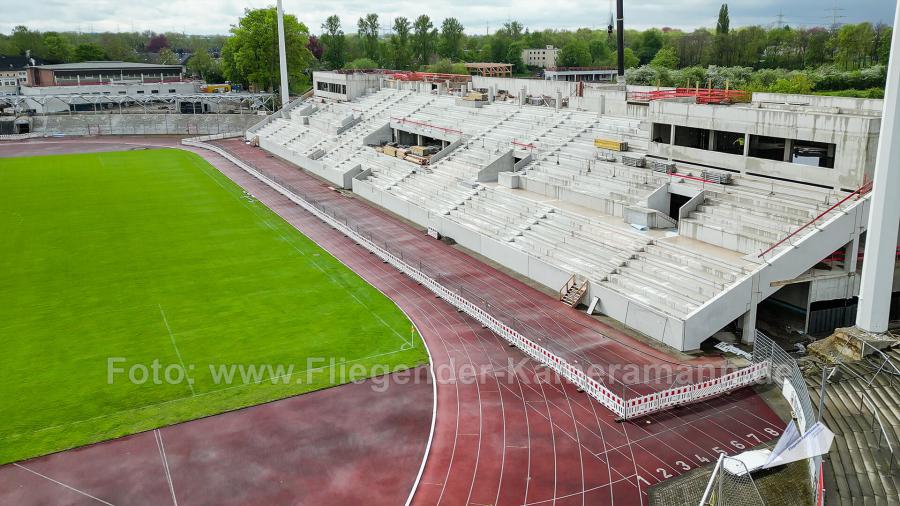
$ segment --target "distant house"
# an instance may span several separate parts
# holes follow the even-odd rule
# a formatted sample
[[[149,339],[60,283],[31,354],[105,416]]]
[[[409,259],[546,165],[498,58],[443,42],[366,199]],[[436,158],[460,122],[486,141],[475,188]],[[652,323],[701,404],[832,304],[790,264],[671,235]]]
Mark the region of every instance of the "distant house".
[[[26,84],[27,76],[27,67],[30,65],[41,64],[42,62],[22,56],[8,56],[0,55],[0,93],[15,93],[20,85]]]
[[[525,65],[535,67],[548,68],[555,67],[559,50],[552,45],[548,45],[543,48],[535,49],[524,49],[522,52],[522,59]]]

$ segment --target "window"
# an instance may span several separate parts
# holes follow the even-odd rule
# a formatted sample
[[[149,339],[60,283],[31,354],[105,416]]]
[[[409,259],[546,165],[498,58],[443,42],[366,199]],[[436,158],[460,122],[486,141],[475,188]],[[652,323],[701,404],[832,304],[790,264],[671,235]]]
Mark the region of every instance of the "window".
[[[124,91],[118,91],[118,94],[120,95],[124,95],[128,92]]]
[[[718,131],[714,131],[714,151],[737,155],[743,155],[744,153],[745,135],[741,133]]]
[[[791,162],[794,163],[826,168],[834,168],[836,145],[831,143],[824,143],[809,141],[794,140],[792,143],[791,158]]]
[[[670,144],[671,140],[671,132],[672,126],[668,124],[654,123],[652,129],[652,141],[657,143]]]
[[[785,139],[781,138],[763,136],[751,135],[750,139],[749,156],[778,161],[785,161]]]
[[[143,94],[146,92],[143,90],[139,90],[138,89],[137,94]]]
[[[698,149],[703,149],[705,150],[709,148],[709,130],[690,127],[676,126],[675,129],[675,145]]]
[[[158,94],[159,92],[159,90],[157,89],[153,89],[152,91],[151,89],[151,94]]]
[[[176,89],[170,89],[169,88],[168,93],[173,94],[177,93],[176,92]]]

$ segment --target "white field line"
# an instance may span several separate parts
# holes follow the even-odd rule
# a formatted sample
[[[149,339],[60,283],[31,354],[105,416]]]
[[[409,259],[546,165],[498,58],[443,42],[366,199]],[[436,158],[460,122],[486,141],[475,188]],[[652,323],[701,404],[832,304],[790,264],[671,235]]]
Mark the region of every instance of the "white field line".
[[[176,354],[186,378],[192,396],[197,396],[193,386],[193,380],[190,376],[183,359],[177,346],[175,337],[168,322],[165,312],[162,307],[158,304],[159,309],[162,319],[167,330],[172,344],[176,353]]]

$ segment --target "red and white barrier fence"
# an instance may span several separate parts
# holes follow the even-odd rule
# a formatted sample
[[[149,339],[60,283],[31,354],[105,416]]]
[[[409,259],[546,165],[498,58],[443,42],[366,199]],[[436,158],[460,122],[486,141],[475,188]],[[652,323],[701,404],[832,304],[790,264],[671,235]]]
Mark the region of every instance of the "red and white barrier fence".
[[[190,139],[183,139],[182,144],[211,150],[222,156],[356,242],[422,285],[447,302],[476,320],[538,362],[546,366],[578,387],[622,419],[644,416],[674,406],[698,401],[753,384],[768,376],[770,361],[761,362],[704,382],[684,385],[633,398],[626,399],[616,394],[605,385],[559,356],[539,345],[458,293],[443,285],[397,256],[351,228],[348,224],[338,219],[304,199],[289,188],[262,173],[219,147]]]

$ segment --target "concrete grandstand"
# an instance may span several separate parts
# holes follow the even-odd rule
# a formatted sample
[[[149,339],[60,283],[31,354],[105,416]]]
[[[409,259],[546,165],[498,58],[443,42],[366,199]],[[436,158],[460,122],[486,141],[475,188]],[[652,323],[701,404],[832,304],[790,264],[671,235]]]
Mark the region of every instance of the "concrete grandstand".
[[[637,100],[618,89],[573,87],[561,82],[551,95],[547,87],[556,84],[524,80],[477,78],[467,88],[480,88],[488,99],[474,107],[442,85],[366,77],[370,93],[352,102],[333,101],[333,95],[297,103],[246,133],[260,146],[331,182],[527,277],[555,292],[574,276],[584,288],[580,301],[611,317],[678,350],[693,350],[719,331],[732,327],[752,343],[758,304],[788,284],[809,283],[808,298],[799,304],[805,310],[819,300],[855,297],[856,264],[825,271],[818,264],[838,250],[847,249],[848,258],[856,257],[868,214],[867,184],[872,172],[878,122],[877,103],[836,99],[829,107],[821,96],[813,103],[801,97],[759,95],[749,105],[686,104],[681,100]],[[372,148],[389,142],[432,144],[439,151],[422,167]],[[537,95],[568,98],[569,107],[530,106],[530,88]],[[619,153],[595,147],[598,138],[627,143],[627,152]],[[731,154],[723,138],[739,138],[742,154]],[[778,138],[780,131],[797,124],[815,125]],[[828,275],[829,287],[820,286],[821,275]],[[833,142],[819,150],[822,138]],[[779,148],[779,161],[769,154]]]

